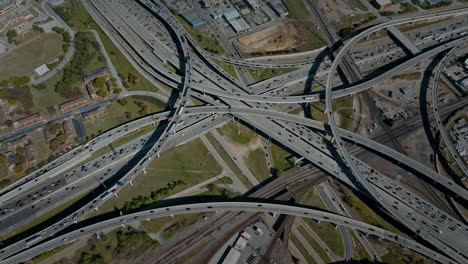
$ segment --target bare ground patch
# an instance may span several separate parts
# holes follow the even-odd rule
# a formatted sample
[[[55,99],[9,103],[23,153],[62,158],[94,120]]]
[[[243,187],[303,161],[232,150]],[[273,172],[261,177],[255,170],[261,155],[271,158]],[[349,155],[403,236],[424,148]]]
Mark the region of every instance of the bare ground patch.
[[[307,39],[306,35],[310,34],[302,24],[292,21],[287,21],[248,35],[240,38],[236,42],[237,47],[242,53],[265,52],[282,51],[298,47],[304,43]]]

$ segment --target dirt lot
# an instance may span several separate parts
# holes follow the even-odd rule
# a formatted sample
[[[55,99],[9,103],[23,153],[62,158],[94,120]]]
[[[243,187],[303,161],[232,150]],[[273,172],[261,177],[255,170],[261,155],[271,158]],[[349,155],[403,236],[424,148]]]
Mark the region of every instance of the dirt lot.
[[[265,52],[279,51],[291,49],[302,45],[305,41],[305,37],[308,33],[304,26],[298,23],[288,21],[265,29],[240,38],[236,43],[237,47],[242,53]]]

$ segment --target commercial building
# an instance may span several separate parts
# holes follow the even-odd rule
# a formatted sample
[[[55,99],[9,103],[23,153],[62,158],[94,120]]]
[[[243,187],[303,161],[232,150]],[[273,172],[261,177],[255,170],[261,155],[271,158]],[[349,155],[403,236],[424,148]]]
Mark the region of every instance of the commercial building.
[[[268,3],[270,6],[278,16],[283,17],[289,15],[289,12],[285,5],[283,4],[281,0],[272,0]]]
[[[28,125],[40,120],[42,118],[39,113],[37,113],[32,115],[31,115],[27,117],[17,120],[13,123],[14,128],[17,128]]]
[[[19,2],[20,1],[10,0],[0,0],[0,15],[3,14],[4,14],[16,8],[17,6],[17,2]]]
[[[28,21],[34,17],[31,13],[27,11],[23,11],[9,18],[9,19],[2,23],[0,23],[0,32],[5,31],[11,30],[15,30],[20,31],[28,22]]]
[[[60,105],[59,107],[62,111],[66,111],[67,110],[83,104],[86,103],[87,100],[85,98],[81,97],[67,102]]]
[[[34,71],[38,76],[42,76],[43,75],[49,71],[50,71],[50,70],[46,64],[42,64],[41,66],[37,67]]]
[[[214,8],[218,7],[221,3],[223,3],[224,0],[202,0],[202,3],[205,8]]]
[[[391,0],[375,0],[375,5],[376,3],[377,8],[382,9],[383,9],[392,5],[392,4]]]
[[[244,31],[250,28],[250,27],[247,23],[241,16],[239,12],[234,8],[229,8],[228,10],[227,8],[223,15],[226,20],[233,28],[237,33],[240,32]]]
[[[254,10],[256,10],[260,9],[260,7],[261,5],[259,0],[246,0],[247,4]]]
[[[202,20],[194,8],[185,12],[179,14],[191,25],[191,26],[195,28],[204,25],[204,21]]]
[[[460,84],[464,89],[466,92],[468,89],[468,77],[465,78],[458,82],[460,83]]]
[[[226,256],[223,260],[221,264],[230,264],[237,263],[241,255],[241,252],[231,247],[227,255]]]

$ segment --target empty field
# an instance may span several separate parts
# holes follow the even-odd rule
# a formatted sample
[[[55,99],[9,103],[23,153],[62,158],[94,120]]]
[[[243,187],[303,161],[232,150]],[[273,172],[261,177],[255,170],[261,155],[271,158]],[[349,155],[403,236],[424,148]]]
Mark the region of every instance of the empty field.
[[[53,33],[41,35],[35,39],[20,46],[10,52],[7,53],[0,56],[0,79],[4,80],[9,78],[9,76],[30,76],[34,71],[34,69],[43,64],[48,62],[62,52],[62,38],[60,35]]]

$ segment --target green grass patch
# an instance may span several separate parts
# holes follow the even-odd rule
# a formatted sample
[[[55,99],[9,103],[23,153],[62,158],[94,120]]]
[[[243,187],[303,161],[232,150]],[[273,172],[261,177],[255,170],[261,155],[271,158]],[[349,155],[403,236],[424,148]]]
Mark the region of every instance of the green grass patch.
[[[352,233],[350,229],[350,232],[353,242],[354,255],[354,259],[359,260],[367,259],[370,260],[372,259],[370,255],[367,252],[364,247],[359,241],[353,232]]]
[[[303,236],[307,241],[311,247],[315,250],[322,260],[326,263],[330,263],[334,262],[332,260],[325,251],[318,243],[307,231],[303,226],[299,226],[298,228],[301,233]]]
[[[305,194],[301,201],[302,204],[313,206],[324,210],[328,210],[324,203],[321,199],[318,193],[315,188],[312,188],[310,191]]]
[[[237,74],[235,70],[235,66],[216,59],[212,59],[213,61],[214,62],[223,69],[223,70],[236,79],[239,79]]]
[[[385,229],[389,231],[398,234],[402,234],[399,230],[389,223],[376,213],[370,208],[353,193],[345,186],[341,184],[338,184],[339,190],[346,204],[355,209],[362,219],[365,222],[372,225]]]
[[[268,79],[285,74],[296,70],[299,68],[285,68],[280,69],[264,68],[265,69],[257,68],[249,68],[248,70],[253,79],[258,82],[264,80]]]
[[[349,2],[353,8],[354,7],[357,8],[362,11],[368,11],[368,8],[359,0],[349,0]],[[368,0],[364,0],[366,1]]]
[[[207,25],[203,25],[199,27],[194,28],[186,21],[181,17],[179,15],[175,15],[179,22],[183,25],[185,29],[197,43],[201,48],[208,52],[218,55],[225,55],[226,53],[224,49],[212,33]]]
[[[103,114],[99,117],[84,121],[84,125],[86,129],[88,134],[92,138],[116,126],[134,119],[138,117],[146,115],[152,113],[158,112],[164,110],[160,106],[150,103],[139,100],[135,100],[128,98],[128,103],[123,106],[116,102],[113,102],[107,105]],[[146,106],[146,110],[142,110],[142,106],[136,105],[142,102]]]
[[[6,100],[10,105],[15,105],[19,103],[21,104],[24,109],[34,109],[34,103],[32,94],[31,89],[29,86],[19,86],[21,87],[16,87],[12,89],[8,88],[2,89],[0,89],[0,99]]]
[[[334,225],[330,223],[324,222],[317,223],[313,219],[307,218],[302,218],[309,226],[321,239],[334,253],[340,256],[344,256],[344,247],[342,242],[341,233],[336,229]]]
[[[191,214],[186,214],[176,215],[173,217],[164,217],[160,218],[152,219],[148,221],[142,221],[141,223],[144,227],[147,232],[154,233],[160,232],[161,237],[164,239],[169,239],[175,234],[183,231],[188,229],[198,223],[202,221],[205,216],[209,217],[215,213],[193,213]]]
[[[307,19],[311,16],[307,9],[303,0],[284,0],[282,1],[285,5],[289,12],[289,17],[295,19]]]
[[[179,186],[172,192],[174,194],[220,174],[222,170],[220,166],[209,152],[200,139],[196,139],[187,143],[180,145],[162,153],[160,157],[153,160],[145,169],[147,174],[142,173],[133,180],[133,186],[130,186],[120,191],[118,197],[110,199],[100,207],[100,212],[104,212],[111,211],[115,208],[122,208],[127,201],[130,201],[139,194],[147,194],[161,187],[166,186],[167,183],[180,180],[187,184]],[[159,198],[164,199],[164,195]]]
[[[35,68],[36,68],[42,64],[46,64],[59,55],[62,51],[62,45],[63,43],[62,38],[59,34],[51,33],[46,34],[44,33],[35,39],[8,52],[0,56],[0,79],[7,79],[11,76],[28,76],[33,74]]]
[[[36,155],[35,154],[36,160],[37,164],[41,161],[46,160],[49,152],[49,147],[47,143],[46,142],[44,135],[42,131],[38,131],[33,133],[29,136],[33,145],[33,150]]]
[[[230,142],[240,144],[247,144],[251,142],[258,137],[256,133],[254,132],[249,128],[239,122],[226,122],[228,123],[223,126],[217,129],[217,130],[223,137],[227,138]]]
[[[328,122],[328,118],[326,114],[324,112],[326,107],[324,102],[318,101],[316,102],[314,102],[310,103],[310,107],[311,115],[312,119],[325,123]]]
[[[306,260],[308,264],[314,264],[316,263],[312,256],[310,255],[308,251],[294,234],[290,234],[290,239],[300,252],[301,254]]]
[[[111,39],[107,36],[95,22],[80,1],[81,0],[71,0],[53,8],[55,12],[60,15],[65,22],[75,30],[88,30],[93,29],[97,31],[109,56],[117,71],[120,75],[125,77],[131,74],[137,77],[134,84],[129,82],[126,88],[130,90],[158,91],[158,88],[140,74],[113,43]]]
[[[250,152],[246,158],[245,157],[244,161],[249,169],[252,173],[259,181],[260,182],[262,182],[270,177],[270,175],[264,151],[260,148],[250,151]]]
[[[66,244],[59,247],[54,248],[39,255],[35,257],[34,257],[30,260],[25,261],[24,263],[27,264],[31,264],[40,263],[45,260],[59,252],[64,249],[68,247],[73,244]],[[67,261],[66,263],[68,263]]]
[[[229,167],[243,184],[249,189],[253,188],[253,185],[248,179],[242,172],[235,163],[225,150],[221,144],[209,133],[208,133],[204,135],[206,136],[206,137],[210,142]]]
[[[282,176],[286,174],[288,174],[294,171],[298,168],[295,164],[294,160],[294,156],[282,148],[277,145],[273,143],[271,143],[270,147],[270,151],[272,159],[273,164],[274,174],[276,174],[276,176]]]
[[[413,72],[411,73],[406,73],[397,75],[392,77],[391,79],[396,80],[398,79],[403,80],[420,80],[422,76],[421,72]]]
[[[325,46],[326,44],[324,40],[322,38],[320,34],[316,29],[314,23],[310,22],[306,22],[302,21],[303,22],[299,22],[300,26],[303,26],[306,30],[309,33],[305,35],[304,43],[296,48],[296,52],[303,52],[312,50],[320,48]]]
[[[233,180],[229,177],[227,176],[225,176],[212,182],[209,184],[216,185],[226,185],[226,184],[228,185],[233,184]]]
[[[73,263],[90,264],[99,264],[110,263],[117,260],[125,260],[133,262],[150,252],[154,249],[159,246],[158,242],[153,240],[148,234],[136,230],[130,227],[125,228],[119,228],[103,235],[98,240],[95,235],[88,239],[87,245],[76,252],[72,261]]]
[[[423,256],[413,251],[399,246],[393,243],[385,242],[386,247],[388,251],[385,255],[381,256],[382,262],[390,264],[412,264],[416,263],[421,264],[427,264],[434,263],[434,261],[430,260]]]

